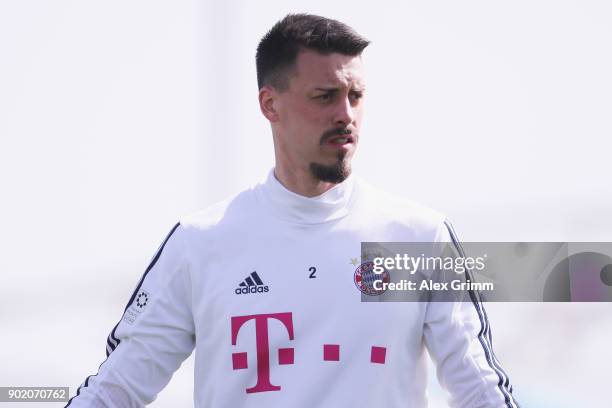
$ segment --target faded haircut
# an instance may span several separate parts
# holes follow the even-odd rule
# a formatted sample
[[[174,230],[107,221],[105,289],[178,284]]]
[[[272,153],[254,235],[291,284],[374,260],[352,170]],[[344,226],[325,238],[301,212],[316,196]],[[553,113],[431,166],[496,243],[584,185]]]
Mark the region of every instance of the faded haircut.
[[[256,57],[257,80],[259,89],[268,84],[280,92],[287,90],[289,86],[289,76],[293,70],[300,50],[305,49],[313,50],[323,54],[338,53],[349,56],[358,56],[371,43],[347,25],[339,21],[311,14],[289,14],[273,26],[260,41],[257,48]]]

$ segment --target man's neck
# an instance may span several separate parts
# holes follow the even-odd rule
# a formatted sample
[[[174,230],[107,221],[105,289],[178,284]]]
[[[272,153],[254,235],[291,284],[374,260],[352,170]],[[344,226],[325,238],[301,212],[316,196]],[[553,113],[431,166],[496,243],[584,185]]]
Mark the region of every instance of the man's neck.
[[[288,170],[281,166],[277,164],[274,170],[274,174],[277,179],[285,188],[294,193],[307,197],[315,197],[320,195],[333,188],[336,184],[328,182],[324,182],[316,179],[309,171],[301,171],[297,169]]]

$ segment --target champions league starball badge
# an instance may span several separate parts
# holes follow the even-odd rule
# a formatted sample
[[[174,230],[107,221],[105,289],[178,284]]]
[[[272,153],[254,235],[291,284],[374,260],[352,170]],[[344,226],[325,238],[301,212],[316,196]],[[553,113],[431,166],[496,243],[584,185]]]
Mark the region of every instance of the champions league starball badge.
[[[147,305],[148,301],[148,295],[147,293],[143,291],[144,292],[139,293],[136,299],[136,303],[137,307],[141,308],[141,309]]]
[[[389,283],[390,281],[390,274],[386,269],[381,273],[374,272],[374,261],[368,261],[358,266],[354,273],[354,282],[357,288],[364,294],[370,296],[376,296],[385,292],[387,288],[378,290],[374,288],[374,281],[381,281],[381,283]],[[382,284],[376,286],[383,288]]]

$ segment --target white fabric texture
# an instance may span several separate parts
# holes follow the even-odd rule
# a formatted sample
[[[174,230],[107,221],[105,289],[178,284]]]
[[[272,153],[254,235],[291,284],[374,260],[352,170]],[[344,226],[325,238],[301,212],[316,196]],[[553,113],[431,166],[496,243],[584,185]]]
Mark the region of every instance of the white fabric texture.
[[[281,185],[271,171],[264,183],[181,220],[165,240],[138,285],[121,320],[107,340],[108,359],[102,363],[97,374],[87,378],[68,405],[72,407],[141,407],[153,401],[195,347],[194,406],[199,408],[242,407],[367,407],[406,408],[427,407],[427,349],[435,362],[439,381],[450,392],[449,406],[464,408],[519,407],[510,392],[512,386],[492,352],[489,324],[481,302],[364,302],[353,280],[363,241],[392,242],[451,242],[457,239],[442,214],[376,189],[353,176],[318,197],[308,198],[291,192]]]

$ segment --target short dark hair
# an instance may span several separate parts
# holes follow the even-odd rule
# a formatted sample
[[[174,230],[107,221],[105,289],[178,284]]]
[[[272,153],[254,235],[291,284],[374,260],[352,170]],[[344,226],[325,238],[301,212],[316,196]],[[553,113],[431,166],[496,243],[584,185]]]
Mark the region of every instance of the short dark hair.
[[[326,55],[334,52],[350,56],[359,56],[370,42],[344,23],[332,19],[310,14],[289,14],[274,25],[261,40],[257,48],[256,57],[257,77],[259,89],[266,85],[270,85],[280,91],[286,90],[289,85],[288,73],[293,69],[300,50],[310,49]]]

